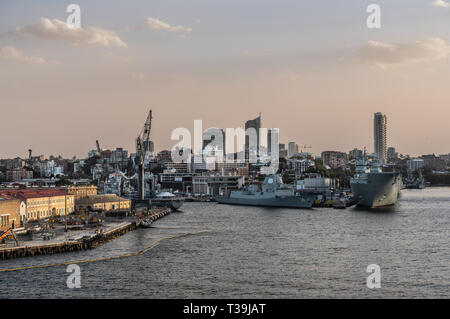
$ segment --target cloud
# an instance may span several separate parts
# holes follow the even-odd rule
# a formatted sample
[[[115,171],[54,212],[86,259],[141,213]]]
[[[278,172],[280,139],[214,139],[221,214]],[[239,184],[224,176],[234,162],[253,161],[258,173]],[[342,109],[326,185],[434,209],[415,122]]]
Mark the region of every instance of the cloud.
[[[158,19],[149,17],[146,22],[147,27],[152,30],[163,30],[175,33],[188,33],[192,31],[192,29],[187,27],[181,26],[172,26]]]
[[[431,4],[434,6],[448,8],[450,7],[450,3],[443,0],[434,0],[436,1]]]
[[[40,18],[37,23],[16,29],[16,32],[35,36],[39,38],[50,39],[69,43],[73,45],[99,46],[110,47],[127,47],[127,44],[120,39],[113,31],[108,30],[98,27],[76,28],[71,28],[63,21],[55,19]]]
[[[12,46],[6,46],[1,48],[0,49],[0,58],[23,63],[32,64],[46,64],[46,62],[42,57],[27,56],[20,50]]]
[[[391,66],[430,61],[444,59],[450,54],[450,46],[443,40],[439,38],[431,38],[424,41],[417,41],[413,43],[405,44],[391,44],[373,41],[370,41],[359,50],[358,54],[361,59],[366,62],[377,65],[383,68]]]
[[[146,21],[144,25],[140,25],[136,27],[126,27],[125,29],[128,31],[137,30],[141,30],[146,29],[158,31],[164,31],[172,33],[178,34],[179,37],[184,38],[186,37],[186,33],[188,33],[192,32],[192,28],[181,26],[179,25],[173,26],[161,20],[155,18],[149,17]]]

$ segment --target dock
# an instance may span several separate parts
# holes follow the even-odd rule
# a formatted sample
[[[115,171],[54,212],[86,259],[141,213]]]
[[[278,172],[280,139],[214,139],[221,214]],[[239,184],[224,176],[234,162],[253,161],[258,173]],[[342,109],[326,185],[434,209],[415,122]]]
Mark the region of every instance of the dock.
[[[100,231],[83,231],[64,238],[57,239],[50,243],[40,240],[27,241],[25,245],[23,245],[12,247],[0,248],[0,260],[7,260],[16,258],[37,256],[40,255],[49,255],[93,249],[136,229],[139,227],[139,221],[135,220],[130,221],[125,221],[100,229]],[[148,215],[145,217],[155,221],[165,216],[172,211],[169,209],[162,209]]]

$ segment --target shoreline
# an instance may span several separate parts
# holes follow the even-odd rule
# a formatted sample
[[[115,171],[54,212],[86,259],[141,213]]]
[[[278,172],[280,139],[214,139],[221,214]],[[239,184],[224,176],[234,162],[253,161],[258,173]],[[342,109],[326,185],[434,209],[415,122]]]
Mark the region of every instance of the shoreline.
[[[86,235],[81,238],[74,240],[61,240],[50,243],[43,243],[40,241],[27,241],[27,244],[13,247],[0,248],[0,260],[9,260],[18,258],[58,254],[69,252],[81,251],[90,249],[94,249],[127,233],[136,230],[139,226],[139,221],[125,221],[104,232],[92,234],[87,237]],[[165,216],[172,211],[168,208],[167,209],[160,211],[149,216],[154,220],[157,220]]]

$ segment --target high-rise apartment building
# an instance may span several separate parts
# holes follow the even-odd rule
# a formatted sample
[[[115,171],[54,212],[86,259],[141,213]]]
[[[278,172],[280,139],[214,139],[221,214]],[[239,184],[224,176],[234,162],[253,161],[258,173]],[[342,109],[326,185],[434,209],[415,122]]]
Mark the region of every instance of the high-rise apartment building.
[[[249,155],[251,151],[253,155],[255,152],[257,156],[259,152],[260,138],[259,133],[259,131],[261,127],[261,116],[259,113],[259,115],[256,119],[250,120],[245,123],[246,136],[245,137],[245,157],[246,161],[248,161],[250,157]],[[250,137],[247,133],[247,130],[251,130],[254,129],[256,134],[256,141],[251,140],[250,141]],[[256,142],[256,145],[254,145],[255,143]]]
[[[289,142],[288,147],[288,155],[289,159],[291,157],[299,151],[298,144],[297,144],[294,142]]]
[[[387,155],[387,119],[386,115],[379,112],[374,114],[374,152],[376,156],[380,162],[385,163]]]

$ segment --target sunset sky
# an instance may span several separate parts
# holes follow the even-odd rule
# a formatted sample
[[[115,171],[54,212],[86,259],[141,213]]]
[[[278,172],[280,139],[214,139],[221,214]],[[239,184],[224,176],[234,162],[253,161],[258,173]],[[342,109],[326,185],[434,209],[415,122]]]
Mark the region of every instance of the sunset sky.
[[[356,147],[373,151],[373,113],[380,111],[388,116],[388,146],[395,146],[399,153],[415,155],[430,153],[450,153],[450,0],[388,0],[378,1],[340,0],[229,0],[65,1],[0,1],[0,158],[26,156],[30,147],[37,154],[86,157],[98,138],[102,148],[124,147],[133,153],[135,139],[144,123],[149,109],[153,110],[152,136],[157,150],[170,149],[177,142],[169,140],[172,130],[178,127],[193,128],[194,119],[203,120],[203,127],[243,127],[245,121],[262,113],[263,127],[280,127],[281,142],[295,141],[301,145],[312,145],[315,155],[324,150],[348,151]],[[381,6],[381,29],[368,29],[366,6],[375,2]],[[68,29],[66,8],[71,2],[81,6],[81,29]]]

